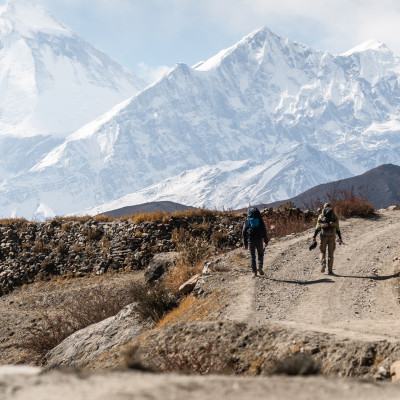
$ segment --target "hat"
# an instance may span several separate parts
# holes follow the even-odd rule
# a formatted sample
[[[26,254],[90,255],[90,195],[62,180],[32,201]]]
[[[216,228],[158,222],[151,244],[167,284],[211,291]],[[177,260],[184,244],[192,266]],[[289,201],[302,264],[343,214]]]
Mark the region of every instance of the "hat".
[[[324,206],[324,208],[331,207],[331,204],[329,203],[325,203]]]

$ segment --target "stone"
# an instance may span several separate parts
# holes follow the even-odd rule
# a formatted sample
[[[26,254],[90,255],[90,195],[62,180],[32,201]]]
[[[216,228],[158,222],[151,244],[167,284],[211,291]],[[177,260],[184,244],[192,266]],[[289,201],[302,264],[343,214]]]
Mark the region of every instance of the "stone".
[[[179,252],[167,252],[165,253],[161,253],[154,255],[149,264],[144,274],[146,282],[149,283],[153,282],[159,279],[162,275],[168,271],[171,266],[175,263],[179,255]]]
[[[196,274],[187,281],[180,286],[179,288],[179,292],[182,294],[187,294],[191,292],[192,292],[196,285],[200,276],[202,276],[200,274]]]

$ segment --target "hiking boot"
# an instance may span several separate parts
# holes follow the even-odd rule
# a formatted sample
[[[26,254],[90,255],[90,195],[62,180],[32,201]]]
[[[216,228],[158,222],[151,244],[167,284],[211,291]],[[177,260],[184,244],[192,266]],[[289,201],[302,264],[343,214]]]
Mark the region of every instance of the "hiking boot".
[[[253,278],[256,278],[257,276],[257,272],[253,273]]]
[[[328,275],[334,275],[333,271],[331,270],[329,270],[328,273]]]
[[[260,276],[265,274],[264,273],[264,272],[262,268],[258,268],[258,272]]]
[[[321,272],[324,273],[326,268],[326,263],[322,262],[324,263],[321,263]]]

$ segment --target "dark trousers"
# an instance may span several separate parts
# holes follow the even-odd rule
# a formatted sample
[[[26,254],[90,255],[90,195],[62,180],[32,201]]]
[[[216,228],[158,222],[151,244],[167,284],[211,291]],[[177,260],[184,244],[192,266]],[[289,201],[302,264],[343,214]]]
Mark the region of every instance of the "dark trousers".
[[[257,251],[258,261],[258,268],[261,269],[263,268],[264,248],[262,239],[258,240],[256,240],[248,244],[250,256],[251,264],[251,266],[253,273],[257,273],[256,260],[256,253]]]

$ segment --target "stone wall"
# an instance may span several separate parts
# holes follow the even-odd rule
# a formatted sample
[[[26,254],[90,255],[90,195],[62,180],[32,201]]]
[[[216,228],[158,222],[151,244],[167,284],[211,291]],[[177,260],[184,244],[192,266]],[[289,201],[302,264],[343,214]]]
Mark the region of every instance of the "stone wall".
[[[192,237],[200,237],[216,248],[233,248],[241,245],[241,230],[245,215],[227,215],[216,213],[205,216],[195,217],[173,217],[165,223],[147,222],[136,224],[129,220],[116,220],[109,222],[100,222],[94,219],[88,221],[55,219],[44,223],[18,221],[5,225],[0,224],[0,296],[9,292],[18,286],[51,276],[79,277],[92,274],[100,275],[108,271],[121,272],[145,268],[153,256],[158,253],[176,250],[176,244],[172,239],[173,231],[182,229]]]

